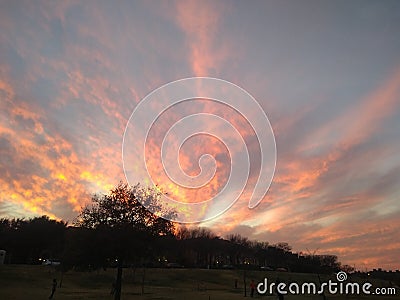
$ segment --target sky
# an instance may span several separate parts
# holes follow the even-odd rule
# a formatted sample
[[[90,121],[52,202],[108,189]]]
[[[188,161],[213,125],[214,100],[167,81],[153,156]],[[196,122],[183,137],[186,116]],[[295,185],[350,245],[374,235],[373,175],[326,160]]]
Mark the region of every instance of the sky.
[[[172,81],[190,77],[211,77],[226,80],[246,90],[260,105],[269,119],[275,138],[277,159],[274,177],[267,194],[256,208],[250,210],[247,204],[259,172],[261,147],[249,123],[255,115],[244,116],[231,107],[200,98],[176,105],[160,116],[158,127],[152,128],[146,150],[148,171],[156,183],[180,201],[196,203],[215,196],[228,180],[238,149],[228,149],[220,139],[226,133],[213,122],[199,122],[199,128],[214,130],[217,136],[204,134],[190,138],[183,145],[177,156],[182,169],[193,177],[200,172],[199,159],[203,153],[211,154],[216,172],[202,189],[187,189],[168,179],[160,161],[160,145],[167,130],[185,116],[196,113],[216,114],[233,124],[246,143],[251,165],[248,183],[238,201],[226,213],[199,225],[209,227],[220,236],[235,233],[269,243],[288,242],[297,252],[338,255],[340,261],[362,270],[374,268],[400,269],[400,39],[400,1],[162,1],[2,1],[0,8],[0,217],[26,218],[46,214],[53,218],[72,221],[94,193],[105,193],[125,177],[122,158],[122,142],[127,122],[138,103],[154,90]],[[129,145],[133,150],[140,146],[133,138]],[[148,109],[159,110],[156,102]]]

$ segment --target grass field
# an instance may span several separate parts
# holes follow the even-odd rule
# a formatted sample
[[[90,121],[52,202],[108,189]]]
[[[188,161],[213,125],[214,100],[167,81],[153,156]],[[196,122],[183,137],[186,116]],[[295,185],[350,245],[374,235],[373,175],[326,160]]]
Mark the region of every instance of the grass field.
[[[122,292],[122,299],[148,299],[211,300],[218,299],[223,300],[244,299],[243,283],[243,270],[212,270],[190,269],[146,269],[144,280],[144,295],[142,290],[143,269],[124,269]],[[49,267],[43,266],[9,265],[2,265],[0,269],[0,299],[28,299],[33,300],[48,299],[51,289],[52,279],[56,278],[59,283],[61,279],[61,273]],[[112,283],[115,277],[115,269],[109,269],[105,271],[83,272],[70,271],[64,274],[62,280],[62,287],[57,288],[54,299],[113,299],[110,294]],[[277,277],[284,282],[318,282],[318,275],[308,274],[284,273],[257,271],[247,271],[246,275],[248,284],[252,278],[257,282],[262,281],[265,276],[274,282]],[[397,289],[397,296],[374,296],[326,295],[326,299],[400,299],[399,291]],[[306,296],[288,295],[284,299],[324,299],[321,295]],[[277,299],[276,295],[257,295],[253,298],[260,299]],[[370,282],[376,287],[381,286],[388,286],[387,282],[374,280]],[[238,289],[234,288],[235,279],[238,279]],[[322,276],[322,282],[333,277]]]

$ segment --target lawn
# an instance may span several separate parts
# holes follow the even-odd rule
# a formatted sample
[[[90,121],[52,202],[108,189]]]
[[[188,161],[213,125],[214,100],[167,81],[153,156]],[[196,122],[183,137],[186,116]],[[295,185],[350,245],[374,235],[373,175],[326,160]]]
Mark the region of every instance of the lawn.
[[[213,270],[191,269],[146,269],[144,279],[144,294],[142,294],[143,269],[124,269],[122,292],[122,299],[144,299],[212,300],[216,299],[225,300],[244,299],[243,280],[243,270]],[[59,284],[62,277],[61,273],[48,266],[4,265],[0,267],[0,299],[48,299],[51,289],[52,279],[56,278]],[[109,269],[105,271],[81,272],[70,271],[64,274],[62,280],[62,286],[57,288],[54,299],[113,299],[110,293],[116,269]],[[275,281],[277,277],[284,282],[318,282],[318,276],[313,274],[286,273],[258,271],[247,271],[246,275],[248,284],[252,278],[257,282],[262,281],[265,276],[271,281]],[[399,291],[397,290],[398,296],[365,296],[327,295],[325,299],[400,299]],[[284,299],[324,299],[321,295],[315,296],[286,295]],[[277,295],[254,295],[259,299],[277,299]],[[387,282],[374,280],[370,282],[375,286],[388,286]],[[333,279],[333,277],[322,276],[321,281]],[[236,278],[238,282],[238,288],[233,287]]]

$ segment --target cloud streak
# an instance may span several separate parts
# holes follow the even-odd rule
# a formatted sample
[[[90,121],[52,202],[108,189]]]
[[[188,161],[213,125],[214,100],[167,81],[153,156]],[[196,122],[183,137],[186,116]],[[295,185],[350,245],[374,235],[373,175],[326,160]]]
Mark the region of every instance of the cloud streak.
[[[249,183],[239,201],[224,216],[205,223],[221,235],[238,231],[253,238],[272,242],[287,241],[297,250],[318,249],[319,253],[339,254],[340,261],[364,268],[381,267],[392,269],[400,268],[398,261],[399,240],[396,234],[400,229],[399,182],[400,83],[398,29],[398,17],[382,3],[372,10],[368,4],[338,4],[328,9],[318,4],[297,4],[295,11],[284,3],[254,3],[246,5],[223,2],[178,1],[156,4],[145,2],[122,2],[116,5],[101,1],[95,7],[85,2],[0,4],[0,134],[0,216],[28,216],[47,214],[54,218],[73,219],[94,192],[105,192],[124,177],[121,158],[122,137],[126,123],[136,104],[154,89],[173,80],[194,76],[211,76],[229,80],[248,90],[266,111],[276,135],[278,158],[276,174],[268,194],[255,210],[248,210],[247,205],[258,170],[260,150],[254,133],[244,119],[232,109],[206,101],[173,107],[159,121],[159,132],[154,131],[147,149],[150,172],[163,188],[183,201],[198,202],[210,197],[225,184],[229,170],[229,152],[215,139],[204,136],[188,141],[179,155],[181,165],[190,175],[199,172],[198,159],[203,153],[211,153],[217,160],[217,172],[210,184],[196,194],[169,181],[160,165],[160,141],[168,128],[185,115],[202,112],[217,114],[232,123],[239,131],[252,153]],[[357,11],[353,16],[342,12]],[[210,129],[217,126],[209,122]]]

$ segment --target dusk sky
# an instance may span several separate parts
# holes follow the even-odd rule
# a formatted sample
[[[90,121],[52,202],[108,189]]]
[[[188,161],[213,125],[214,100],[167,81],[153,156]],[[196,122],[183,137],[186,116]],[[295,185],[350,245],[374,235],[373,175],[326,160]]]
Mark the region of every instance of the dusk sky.
[[[226,212],[213,220],[198,225],[209,227],[220,236],[235,233],[270,243],[287,242],[297,251],[339,255],[340,261],[362,270],[374,268],[400,269],[400,1],[102,1],[8,1],[0,0],[0,217],[30,217],[44,215],[72,222],[93,193],[105,193],[125,177],[121,154],[123,134],[129,118],[137,104],[147,95],[164,84],[183,78],[202,76],[224,79],[243,88],[257,100],[267,115],[275,135],[277,154],[275,175],[268,193],[256,208],[250,210],[247,204],[258,168],[260,150],[251,128],[234,109],[202,99],[173,107],[159,120],[164,130],[189,113],[204,112],[218,114],[236,126],[250,150],[257,153],[249,158],[252,165],[248,185],[239,200]],[[159,164],[161,135],[158,131],[147,146],[149,171],[163,189],[187,202],[197,202],[216,193],[227,180],[230,168],[229,154],[222,143],[210,136],[190,138],[178,156],[183,169],[191,175],[199,173],[198,158],[206,152],[216,158],[217,171],[207,187],[198,192],[180,188],[168,181]]]

